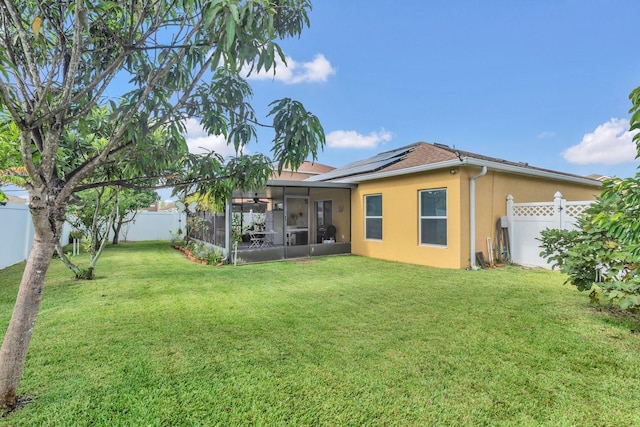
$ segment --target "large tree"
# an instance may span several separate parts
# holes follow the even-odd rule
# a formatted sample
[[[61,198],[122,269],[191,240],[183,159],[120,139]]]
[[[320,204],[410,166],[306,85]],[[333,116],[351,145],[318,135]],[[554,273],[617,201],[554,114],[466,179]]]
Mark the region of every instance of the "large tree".
[[[60,235],[70,197],[79,191],[111,184],[148,187],[154,183],[191,185],[201,192],[224,195],[234,186],[245,187],[263,184],[271,173],[271,160],[264,155],[239,156],[225,163],[215,154],[199,157],[189,155],[183,135],[185,117],[197,117],[210,134],[223,134],[238,153],[256,134],[257,118],[248,100],[253,93],[240,72],[272,70],[276,57],[285,58],[276,41],[299,34],[308,23],[309,0],[158,0],[81,2],[66,0],[0,0],[0,102],[19,129],[21,161],[26,169],[26,185],[35,232],[32,249],[26,264],[12,315],[0,352],[0,407],[10,409],[16,406],[16,394],[41,300],[46,273]],[[324,144],[324,134],[316,117],[290,98],[272,103],[273,157],[279,168],[290,165],[295,169],[306,157],[314,157]],[[109,106],[109,130],[104,138],[76,138],[96,129],[90,121],[96,106]],[[126,178],[109,178],[108,167],[124,169]],[[159,142],[144,136],[159,130],[167,136]],[[129,173],[137,170],[147,171],[143,178]]]

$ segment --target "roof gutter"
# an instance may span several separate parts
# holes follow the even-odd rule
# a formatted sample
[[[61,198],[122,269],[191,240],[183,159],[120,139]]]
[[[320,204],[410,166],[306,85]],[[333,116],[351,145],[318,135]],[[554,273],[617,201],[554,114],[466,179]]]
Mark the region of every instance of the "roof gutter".
[[[396,170],[374,173],[367,175],[358,175],[335,179],[333,182],[350,183],[359,183],[359,182],[377,179],[397,176],[420,172],[436,170],[446,168],[457,167],[465,164],[465,159],[461,160],[456,159],[454,160],[449,160],[441,162],[405,168]]]
[[[386,171],[375,173],[335,179],[331,182],[354,183],[408,174],[449,168],[461,166],[471,166],[486,167],[495,171],[505,172],[523,175],[534,176],[549,179],[565,181],[597,187],[601,186],[602,182],[589,178],[564,174],[556,172],[543,170],[531,167],[519,166],[468,157],[464,157],[460,160],[456,159],[390,171]]]
[[[476,166],[486,166],[491,169],[497,171],[514,173],[540,177],[550,179],[561,180],[598,187],[602,186],[602,182],[594,179],[578,176],[564,174],[552,171],[543,170],[531,167],[519,166],[472,158],[466,158],[466,164]]]
[[[349,183],[341,181],[337,182],[333,181],[325,182],[327,181],[318,181],[296,180],[267,180],[266,186],[304,187],[315,188],[355,188],[358,186],[354,183]]]
[[[482,166],[481,171],[476,175],[470,178],[470,270],[476,270],[480,269],[476,265],[475,261],[476,243],[475,245],[476,223],[476,192],[475,181],[479,178],[483,176],[487,173],[487,166]]]

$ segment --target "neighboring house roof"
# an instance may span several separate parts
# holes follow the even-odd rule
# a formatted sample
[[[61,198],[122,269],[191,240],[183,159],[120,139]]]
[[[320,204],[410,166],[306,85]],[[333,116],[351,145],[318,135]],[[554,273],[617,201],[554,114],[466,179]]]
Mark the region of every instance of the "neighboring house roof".
[[[604,181],[611,178],[611,177],[606,176],[598,174],[591,174],[586,177],[593,179],[603,182]]]
[[[598,186],[602,183],[592,178],[535,167],[523,162],[513,162],[502,159],[491,157],[452,148],[442,144],[418,142],[400,148],[384,152],[370,158],[351,163],[327,173],[309,178],[307,181],[321,181],[358,182],[411,173],[468,165],[481,167],[485,166],[490,169],[500,171],[576,182],[589,185]]]
[[[21,205],[26,205],[27,203],[27,199],[19,197],[14,196],[9,194],[5,194],[7,198],[6,203],[6,204]]]
[[[177,207],[175,201],[164,201],[160,200],[152,203],[148,208],[144,209],[140,209],[141,211],[156,212],[172,212],[177,211]]]
[[[309,161],[304,161],[295,173],[290,169],[283,169],[282,173],[279,175],[275,169],[270,180],[282,180],[295,181],[304,180],[311,177],[320,175],[331,171],[335,169],[335,167],[330,166],[318,163],[314,163]]]

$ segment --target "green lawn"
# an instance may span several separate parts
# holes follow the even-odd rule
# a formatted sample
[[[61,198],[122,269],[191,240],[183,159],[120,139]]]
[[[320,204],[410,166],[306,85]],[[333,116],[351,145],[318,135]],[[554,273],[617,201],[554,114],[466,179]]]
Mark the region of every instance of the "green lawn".
[[[563,284],[560,273],[511,267],[476,272],[434,269],[351,256],[319,258],[304,262],[283,262],[237,267],[210,267],[192,263],[167,243],[150,242],[108,247],[99,263],[95,282],[74,281],[58,260],[52,264],[19,393],[33,398],[27,406],[0,420],[1,425],[109,426],[361,425],[573,425],[623,426],[640,425],[640,334],[630,332],[640,328],[632,319],[612,316],[588,305],[588,297]],[[4,333],[14,301],[21,265],[0,271],[0,324]]]

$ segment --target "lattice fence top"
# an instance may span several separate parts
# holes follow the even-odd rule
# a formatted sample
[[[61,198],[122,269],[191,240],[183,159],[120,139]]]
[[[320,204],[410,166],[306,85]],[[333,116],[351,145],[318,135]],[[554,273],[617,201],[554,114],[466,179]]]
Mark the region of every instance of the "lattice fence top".
[[[567,203],[564,210],[564,214],[570,217],[576,217],[580,216],[582,212],[587,209],[590,205],[590,203],[577,203],[573,204]]]
[[[555,208],[553,204],[533,204],[531,205],[514,205],[513,210],[513,215],[519,217],[553,217],[555,212]]]

